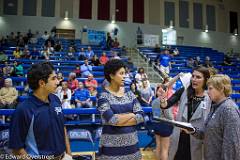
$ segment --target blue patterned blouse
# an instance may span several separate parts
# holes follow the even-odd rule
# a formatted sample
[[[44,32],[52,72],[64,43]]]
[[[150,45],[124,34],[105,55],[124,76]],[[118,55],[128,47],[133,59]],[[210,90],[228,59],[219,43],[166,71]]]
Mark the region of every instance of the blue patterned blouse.
[[[98,97],[98,110],[100,111],[102,119],[103,127],[102,135],[100,139],[100,145],[99,152],[100,156],[99,159],[102,160],[141,160],[141,154],[139,150],[138,143],[138,138],[137,133],[136,126],[114,126],[118,121],[116,114],[127,113],[134,113],[138,125],[140,123],[144,121],[143,115],[143,111],[138,101],[132,91],[125,91],[124,96],[120,97],[115,96],[105,89]]]

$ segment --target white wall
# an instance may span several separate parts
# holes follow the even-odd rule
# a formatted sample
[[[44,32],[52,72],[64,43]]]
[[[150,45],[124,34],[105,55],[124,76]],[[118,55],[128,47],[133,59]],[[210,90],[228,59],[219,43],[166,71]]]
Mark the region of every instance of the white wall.
[[[39,31],[42,33],[46,30],[49,31],[53,26],[57,26],[57,28],[68,29],[76,29],[76,38],[81,38],[81,29],[85,24],[89,29],[93,29],[111,32],[114,27],[109,21],[86,20],[78,19],[70,19],[69,21],[65,21],[61,18],[40,17],[36,16],[35,17],[29,16],[9,16],[5,15],[0,17],[0,35],[6,35],[13,31],[15,32],[19,31],[23,32],[27,32],[28,29],[32,29],[32,32]],[[214,48],[224,52],[228,51],[229,48],[233,48],[235,52],[240,52],[240,37],[231,35],[231,34],[219,32],[212,32],[206,33],[199,30],[176,28],[178,36],[184,36],[184,45],[202,46]],[[161,36],[161,30],[162,28],[158,25],[153,25],[130,23],[122,23],[118,22],[114,25],[119,29],[119,33],[118,37],[122,45],[126,45],[127,46],[132,47],[136,45],[136,31],[138,26],[140,26],[143,32],[147,34],[157,34]]]

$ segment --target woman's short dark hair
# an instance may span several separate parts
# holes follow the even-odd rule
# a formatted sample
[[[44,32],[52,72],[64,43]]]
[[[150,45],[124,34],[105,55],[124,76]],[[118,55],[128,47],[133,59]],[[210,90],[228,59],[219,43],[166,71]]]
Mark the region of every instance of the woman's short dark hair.
[[[112,75],[110,74],[115,75],[117,71],[121,68],[125,68],[126,67],[124,62],[121,60],[117,59],[113,59],[109,61],[105,64],[104,69],[104,74],[105,78],[109,81],[107,82],[111,82],[111,80],[110,75]]]
[[[41,63],[33,64],[29,70],[28,71],[27,77],[27,81],[29,85],[29,87],[33,90],[35,90],[39,88],[39,80],[43,80],[46,84],[48,81],[49,75],[53,73],[54,69],[53,65],[49,62],[43,62]]]

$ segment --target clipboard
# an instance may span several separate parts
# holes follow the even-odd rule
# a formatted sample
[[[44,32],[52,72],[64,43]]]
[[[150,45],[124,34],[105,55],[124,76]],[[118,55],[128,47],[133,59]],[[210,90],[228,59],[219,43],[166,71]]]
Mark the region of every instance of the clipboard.
[[[195,128],[193,127],[191,123],[183,122],[172,120],[167,119],[165,118],[161,118],[154,116],[153,119],[154,120],[158,122],[163,122],[168,124],[174,126],[181,128],[186,129],[191,132],[195,132]]]

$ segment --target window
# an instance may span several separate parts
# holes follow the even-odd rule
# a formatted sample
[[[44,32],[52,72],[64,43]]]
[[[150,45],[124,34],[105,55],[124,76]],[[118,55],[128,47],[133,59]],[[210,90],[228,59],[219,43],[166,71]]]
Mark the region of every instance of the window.
[[[188,28],[189,26],[189,2],[185,1],[179,1],[179,26],[182,27]]]
[[[175,6],[174,2],[166,2],[164,3],[165,9],[165,25],[168,26],[170,25],[170,21],[173,21],[173,26],[175,23]]]
[[[193,16],[194,28],[197,29],[203,29],[203,15],[202,8],[202,4],[198,3],[194,3],[193,6]]]

